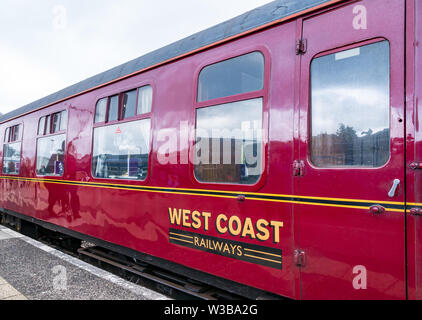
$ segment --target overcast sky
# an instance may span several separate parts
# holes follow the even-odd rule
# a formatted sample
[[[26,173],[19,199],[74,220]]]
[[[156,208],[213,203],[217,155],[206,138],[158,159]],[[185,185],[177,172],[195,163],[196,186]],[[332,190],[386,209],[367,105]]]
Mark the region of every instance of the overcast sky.
[[[0,14],[0,113],[6,113],[68,86],[197,32],[270,2],[270,0],[182,0],[175,1],[167,0],[87,0],[2,0]]]

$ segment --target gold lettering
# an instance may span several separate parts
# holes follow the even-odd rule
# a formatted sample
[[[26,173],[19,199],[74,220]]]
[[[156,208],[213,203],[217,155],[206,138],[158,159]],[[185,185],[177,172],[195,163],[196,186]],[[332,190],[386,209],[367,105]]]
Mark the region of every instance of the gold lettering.
[[[201,240],[200,246],[206,248],[207,248],[206,244],[203,238]]]
[[[191,223],[189,221],[190,216],[191,212],[190,210],[183,210],[183,226],[187,228],[190,228],[191,227]]]
[[[243,228],[242,237],[244,237],[248,236],[252,239],[253,239],[257,238],[255,236],[254,226],[253,228],[252,220],[249,218],[248,217],[245,221],[244,227]]]
[[[209,229],[209,218],[211,217],[211,213],[203,212],[202,215],[204,218],[205,225],[204,227],[205,231],[208,231]]]
[[[216,249],[221,252],[223,247],[223,242],[217,242],[216,245]]]
[[[169,215],[171,224],[176,225],[180,225],[181,223],[181,209],[177,210],[178,209],[171,210],[173,209],[169,208]]]
[[[270,233],[268,229],[267,229],[269,225],[268,221],[267,221],[264,219],[259,219],[257,223],[257,230],[261,233],[257,233],[257,238],[262,241],[268,241],[270,237]]]
[[[273,221],[271,221],[271,227],[273,228],[274,236],[274,243],[279,243],[280,241],[280,229],[284,226],[283,222]]]
[[[230,234],[234,236],[238,236],[241,234],[242,224],[240,218],[236,216],[232,216],[229,221],[229,230]],[[234,224],[236,224],[236,228],[235,229]]]
[[[197,211],[194,211],[192,214],[192,222],[193,220],[192,227],[197,230],[201,228],[201,220],[199,219],[201,215],[201,213]]]
[[[222,227],[221,223],[223,222],[221,221],[227,222],[228,218],[223,214],[221,214],[217,217],[216,222],[216,226],[217,230],[220,234],[224,234],[227,233],[228,230],[227,227]]]

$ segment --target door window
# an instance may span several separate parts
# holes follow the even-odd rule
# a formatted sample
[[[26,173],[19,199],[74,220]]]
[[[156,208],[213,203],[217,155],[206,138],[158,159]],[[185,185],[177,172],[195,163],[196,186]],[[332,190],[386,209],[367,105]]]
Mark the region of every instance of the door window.
[[[315,58],[311,65],[311,128],[312,132],[311,151],[311,160],[315,166],[324,168],[339,167],[381,167],[388,162],[390,155],[390,46],[388,41],[382,41],[356,48]]]

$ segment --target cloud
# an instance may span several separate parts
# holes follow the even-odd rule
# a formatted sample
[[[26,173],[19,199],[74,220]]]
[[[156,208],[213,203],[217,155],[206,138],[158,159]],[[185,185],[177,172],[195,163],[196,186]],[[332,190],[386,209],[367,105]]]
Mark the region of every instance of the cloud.
[[[2,76],[0,82],[0,112],[5,113],[68,86],[197,32],[229,19],[268,2],[268,0],[248,0],[236,1],[214,0],[185,0],[179,1],[157,0],[153,2],[146,0],[92,0],[88,1],[76,0],[46,0],[42,1],[24,0],[3,0],[0,15],[0,72]],[[60,8],[65,8],[65,17],[58,16],[64,12]]]

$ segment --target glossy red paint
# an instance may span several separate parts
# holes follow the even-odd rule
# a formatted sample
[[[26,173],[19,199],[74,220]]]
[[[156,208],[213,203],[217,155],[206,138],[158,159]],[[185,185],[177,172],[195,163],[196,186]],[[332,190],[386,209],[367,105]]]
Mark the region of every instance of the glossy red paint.
[[[342,197],[350,199],[377,199],[377,201],[391,201],[404,203],[405,197],[403,190],[393,199],[389,198],[388,193],[395,178],[404,181],[403,161],[404,157],[404,123],[399,123],[399,119],[404,117],[404,32],[405,3],[401,1],[390,2],[387,8],[384,1],[361,1],[366,8],[369,27],[365,30],[355,30],[352,23],[354,18],[353,4],[305,20],[303,24],[303,37],[308,40],[308,50],[301,60],[302,78],[299,113],[300,117],[299,150],[301,159],[306,160],[306,174],[304,178],[295,180],[295,193],[309,196],[333,198],[333,194],[338,193]],[[322,53],[331,53],[331,49],[348,50],[350,45],[357,47],[367,44],[368,39],[386,38],[390,43],[391,51],[391,157],[387,165],[377,169],[359,169],[349,168],[323,169],[314,167],[309,158],[310,124],[309,113],[310,109],[309,86],[310,65],[314,57]],[[308,254],[308,267],[301,269],[302,299],[331,299],[342,298],[369,299],[375,297],[382,299],[406,299],[406,291],[405,236],[405,212],[386,212],[380,216],[372,214],[369,209],[362,209],[327,207],[321,210],[299,204],[295,208],[294,212],[299,215],[300,247]],[[355,266],[364,266],[368,273],[368,290],[357,290],[353,287],[354,271]],[[378,14],[381,7],[383,14]]]
[[[414,209],[420,209],[422,201],[421,187],[422,183],[422,170],[413,168],[411,163],[420,162],[422,158],[422,132],[421,123],[422,119],[420,102],[422,95],[422,85],[421,81],[422,61],[421,39],[422,33],[422,6],[420,1],[408,1],[407,6],[407,48],[406,53],[407,65],[407,77],[406,82],[407,92],[406,96],[407,108],[406,138],[407,142],[406,148],[407,196],[408,207],[407,222],[407,252],[408,274],[408,291],[409,299],[422,299],[422,249],[421,245],[422,237],[422,224],[421,217],[414,214]]]
[[[422,16],[422,6],[415,1],[391,0],[388,7],[383,0],[348,1],[322,13],[303,16],[185,57],[85,93],[0,125],[0,133],[19,122],[24,124],[20,180],[0,178],[0,207],[64,227],[106,241],[240,283],[293,299],[407,299],[422,298],[422,234],[420,218],[407,214],[407,235],[405,210],[388,211],[376,215],[370,212],[370,207],[362,208],[305,204],[290,198],[295,197],[372,201],[405,203],[422,204],[420,189],[422,171],[405,171],[405,164],[422,160],[422,131],[418,126],[422,119],[417,106],[422,90],[422,50],[409,44],[416,31],[416,42],[422,31],[422,20],[408,18]],[[387,38],[391,46],[391,132],[392,154],[388,165],[378,169],[318,169],[312,166],[308,158],[309,124],[309,66],[314,56],[356,45]],[[195,129],[195,108],[262,96],[264,100],[264,127],[269,135],[265,141],[265,171],[260,181],[254,186],[203,184],[196,181],[191,164],[161,165],[158,160],[159,150],[167,143],[156,138],[159,131],[180,128],[180,122],[187,122],[190,129]],[[154,89],[152,113],[125,121],[151,117],[152,127],[150,166],[147,180],[142,182],[96,179],[91,174],[93,128],[96,102],[100,99],[144,86],[151,85]],[[218,233],[214,227],[200,233],[210,236],[283,250],[283,269],[279,270],[179,246],[169,243],[169,207],[241,217],[242,222],[247,218],[284,221],[279,243],[265,242]],[[262,91],[200,103],[196,103],[197,79],[203,66],[253,51],[263,52],[266,62],[265,85]],[[64,178],[50,177],[53,181],[35,180],[36,148],[38,122],[41,117],[62,110],[68,110],[67,149]],[[354,16],[353,9],[356,4],[367,6],[369,26],[367,30],[354,30],[352,23]],[[368,269],[368,290],[353,289],[354,267],[362,265]],[[140,186],[177,189],[179,194],[160,192],[156,189],[134,191],[120,188],[116,185]],[[194,141],[192,136],[188,143],[180,143],[169,152],[181,157],[191,149]],[[230,196],[188,195],[185,189],[230,192]],[[393,201],[387,195],[392,183],[397,178],[406,183]],[[296,41],[302,37],[308,40],[307,53],[301,56],[296,56]],[[257,195],[288,195],[285,201],[260,201],[252,198]],[[295,177],[293,167],[294,160],[305,162],[304,177]],[[86,182],[85,186],[69,185],[69,181]],[[300,251],[304,265],[297,266],[297,258]],[[110,185],[99,188],[96,183]]]

